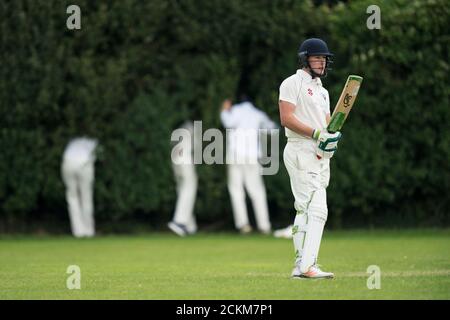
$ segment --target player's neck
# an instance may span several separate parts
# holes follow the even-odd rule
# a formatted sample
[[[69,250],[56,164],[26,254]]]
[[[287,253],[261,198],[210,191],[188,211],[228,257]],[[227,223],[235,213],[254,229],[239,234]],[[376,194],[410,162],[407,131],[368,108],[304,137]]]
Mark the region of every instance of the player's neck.
[[[311,76],[312,79],[314,79],[318,76],[317,75],[313,75],[310,69],[308,68],[303,68],[301,69],[305,72],[310,76]]]
[[[312,76],[311,72],[309,68],[302,68],[303,71],[307,73],[311,76]]]
[[[321,75],[318,74],[314,72],[309,68],[302,68],[302,70],[309,74],[313,80],[314,79],[319,78],[320,80]]]

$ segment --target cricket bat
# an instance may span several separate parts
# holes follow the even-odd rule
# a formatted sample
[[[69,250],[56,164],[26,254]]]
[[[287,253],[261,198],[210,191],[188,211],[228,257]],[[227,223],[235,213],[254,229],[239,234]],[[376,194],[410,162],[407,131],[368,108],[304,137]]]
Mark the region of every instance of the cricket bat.
[[[363,79],[361,76],[353,75],[349,75],[342,92],[331,117],[330,122],[327,128],[328,132],[333,133],[340,131],[355,101],[361,84]]]

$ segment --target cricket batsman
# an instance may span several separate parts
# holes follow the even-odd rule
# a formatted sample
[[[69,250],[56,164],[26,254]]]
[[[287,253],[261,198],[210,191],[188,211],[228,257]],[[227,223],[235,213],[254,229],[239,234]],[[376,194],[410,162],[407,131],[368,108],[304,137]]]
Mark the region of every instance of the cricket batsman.
[[[292,229],[295,252],[295,265],[291,277],[296,278],[333,278],[334,274],[330,272],[325,272],[320,269],[317,263],[321,240],[328,213],[326,197],[326,189],[328,185],[330,176],[330,160],[337,148],[337,144],[341,136],[341,132],[329,133],[326,128],[330,120],[330,104],[328,91],[323,87],[320,78],[326,76],[332,54],[323,40],[315,38],[311,38],[302,43],[298,52],[300,67],[295,73],[283,81],[279,90],[279,107],[281,123],[284,127],[287,140],[283,156],[285,165],[289,175],[291,187],[295,200],[294,206],[296,211],[296,215]]]

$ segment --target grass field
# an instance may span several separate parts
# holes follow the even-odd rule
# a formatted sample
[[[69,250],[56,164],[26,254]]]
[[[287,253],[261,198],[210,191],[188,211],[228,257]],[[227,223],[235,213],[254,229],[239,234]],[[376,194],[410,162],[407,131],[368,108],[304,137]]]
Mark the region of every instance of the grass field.
[[[325,231],[319,262],[325,270],[335,271],[336,278],[332,280],[292,280],[289,276],[292,268],[293,248],[291,240],[281,239],[260,235],[240,236],[236,234],[199,234],[186,239],[167,233],[133,236],[104,236],[91,239],[76,239],[69,237],[36,236],[32,237],[6,236],[0,237],[0,299],[234,299],[412,299],[450,299],[450,230],[398,231]],[[69,276],[66,272],[69,265],[79,265],[81,272],[81,290],[67,290],[66,281]],[[381,288],[369,290],[367,286],[368,275],[367,267],[376,264],[381,270]]]

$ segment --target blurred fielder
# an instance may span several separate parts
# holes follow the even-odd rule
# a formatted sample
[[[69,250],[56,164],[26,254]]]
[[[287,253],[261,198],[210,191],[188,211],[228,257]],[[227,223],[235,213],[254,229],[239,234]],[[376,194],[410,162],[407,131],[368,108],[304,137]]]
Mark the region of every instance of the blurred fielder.
[[[245,190],[247,191],[252,202],[258,230],[265,234],[271,233],[271,225],[269,218],[267,199],[263,178],[261,174],[261,166],[258,161],[261,155],[261,150],[259,142],[259,129],[274,129],[278,127],[264,112],[258,109],[243,95],[241,103],[233,105],[230,100],[225,100],[222,105],[221,120],[223,125],[231,133],[227,137],[228,190],[230,194],[234,216],[235,227],[243,234],[251,232],[252,228],[249,222],[245,198],[246,196]]]
[[[97,145],[97,141],[89,138],[77,138],[70,141],[65,150],[63,156],[61,172],[66,189],[66,197],[71,224],[72,234],[76,237],[91,237],[95,235],[93,193],[95,153]]]
[[[329,183],[330,173],[329,161],[337,148],[337,144],[341,136],[340,131],[333,134],[327,132],[326,128],[330,120],[330,104],[328,92],[322,85],[320,78],[326,76],[331,56],[326,43],[320,39],[312,38],[303,42],[299,49],[299,56],[301,67],[297,72],[283,81],[280,87],[279,96],[279,106],[281,123],[285,128],[287,142],[284,152],[284,162],[290,177],[291,188],[295,199],[294,205],[296,214],[292,231],[296,257],[292,277],[297,278],[332,278],[335,274],[321,271],[317,263],[322,234],[328,213],[326,197],[326,189]]]
[[[192,121],[187,121],[177,130],[183,130],[183,140],[174,146],[171,157],[173,170],[176,182],[177,190],[177,200],[174,215],[172,221],[168,223],[168,227],[179,236],[184,236],[194,234],[197,230],[196,220],[194,214],[194,208],[197,190],[198,179],[194,165],[193,152],[195,140],[194,139],[194,126]]]

